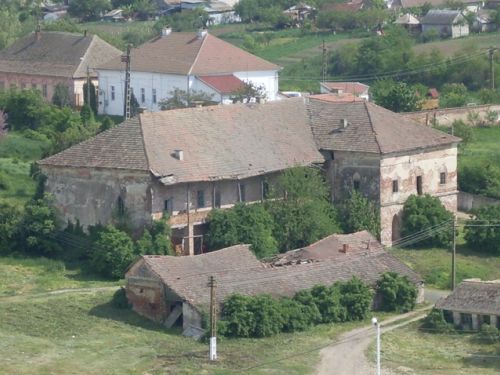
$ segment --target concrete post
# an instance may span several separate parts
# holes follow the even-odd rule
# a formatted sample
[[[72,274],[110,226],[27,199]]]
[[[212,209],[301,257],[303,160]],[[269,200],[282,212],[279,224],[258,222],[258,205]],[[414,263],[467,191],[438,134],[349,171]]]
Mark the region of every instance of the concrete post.
[[[453,311],[453,322],[455,326],[460,326],[461,324],[461,314],[458,312]]]
[[[477,314],[471,314],[472,320],[472,330],[479,330],[479,318]]]

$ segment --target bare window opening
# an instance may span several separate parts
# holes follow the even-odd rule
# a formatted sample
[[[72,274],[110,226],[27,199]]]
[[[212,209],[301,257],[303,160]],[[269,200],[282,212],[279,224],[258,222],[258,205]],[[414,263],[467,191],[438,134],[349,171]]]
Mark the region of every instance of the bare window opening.
[[[214,207],[216,208],[220,208],[221,206],[221,195],[220,191],[216,190],[214,194]]]
[[[171,198],[164,200],[164,212],[169,213],[167,214],[172,214],[173,210],[173,199]]]
[[[360,187],[360,175],[357,173],[355,173],[353,177],[353,186],[354,190],[359,191]]]
[[[152,101],[155,105],[157,102],[157,93],[156,89],[152,89]]]
[[[246,200],[246,188],[244,184],[240,183],[238,185],[238,192],[239,202],[245,202]]]
[[[417,176],[416,182],[417,192],[418,195],[422,195],[423,194],[422,185],[422,176]]]
[[[115,86],[111,86],[111,100],[114,101],[115,101]]]
[[[329,154],[330,154],[330,158],[331,160],[335,160],[335,156],[334,151],[330,151]]]
[[[399,191],[398,180],[393,180],[392,183],[392,189],[393,193],[397,193]]]
[[[266,180],[262,181],[262,199],[266,199],[269,198],[269,185],[268,181],[264,181]]]
[[[441,172],[440,175],[440,184],[442,185],[446,184],[446,174],[445,172]]]
[[[123,216],[125,213],[125,203],[122,197],[120,195],[117,200],[117,209],[118,215]]]
[[[204,208],[205,206],[205,195],[204,190],[198,190],[197,193],[197,207],[200,208]]]
[[[141,103],[145,103],[146,99],[145,94],[145,89],[143,88],[141,88]]]

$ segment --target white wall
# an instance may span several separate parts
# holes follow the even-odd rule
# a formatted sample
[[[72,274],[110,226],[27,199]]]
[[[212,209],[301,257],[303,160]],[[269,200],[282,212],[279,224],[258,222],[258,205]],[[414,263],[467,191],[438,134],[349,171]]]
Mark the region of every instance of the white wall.
[[[169,93],[176,88],[186,91],[187,89],[202,90],[208,90],[207,86],[197,80],[195,76],[188,76],[169,74],[164,74],[144,72],[137,72],[131,71],[131,87],[133,88],[134,94],[140,106],[145,108],[150,111],[159,111],[158,102],[169,97]],[[123,115],[124,85],[125,73],[122,71],[98,70],[99,82],[99,113],[111,115]],[[278,87],[278,74],[274,71],[264,71],[260,72],[238,72],[233,74],[243,81],[250,82],[256,86],[264,85],[266,88],[266,99],[271,101],[277,99]],[[155,88],[157,97],[156,103],[153,103],[152,92]],[[143,103],[141,93],[141,89],[144,89],[145,95],[145,99]],[[214,95],[214,101],[220,101],[220,95]],[[113,101],[111,93],[113,85],[115,94]],[[210,89],[209,93],[215,92]]]

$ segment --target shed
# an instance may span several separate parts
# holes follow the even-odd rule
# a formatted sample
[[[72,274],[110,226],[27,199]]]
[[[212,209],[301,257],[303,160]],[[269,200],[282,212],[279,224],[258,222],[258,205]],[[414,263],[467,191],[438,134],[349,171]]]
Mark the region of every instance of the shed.
[[[460,10],[436,9],[431,9],[423,18],[421,21],[422,27],[422,32],[435,31],[441,36],[455,38],[466,36],[469,34],[469,27],[465,18]]]

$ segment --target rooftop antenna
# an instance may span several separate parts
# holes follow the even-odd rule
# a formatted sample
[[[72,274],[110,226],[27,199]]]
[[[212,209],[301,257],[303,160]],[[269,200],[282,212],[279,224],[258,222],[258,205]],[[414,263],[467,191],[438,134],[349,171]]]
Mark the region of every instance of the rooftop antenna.
[[[131,119],[131,99],[130,76],[130,67],[131,59],[130,55],[131,47],[130,43],[127,47],[126,55],[121,55],[121,61],[125,63],[125,77],[124,100],[124,120]]]

